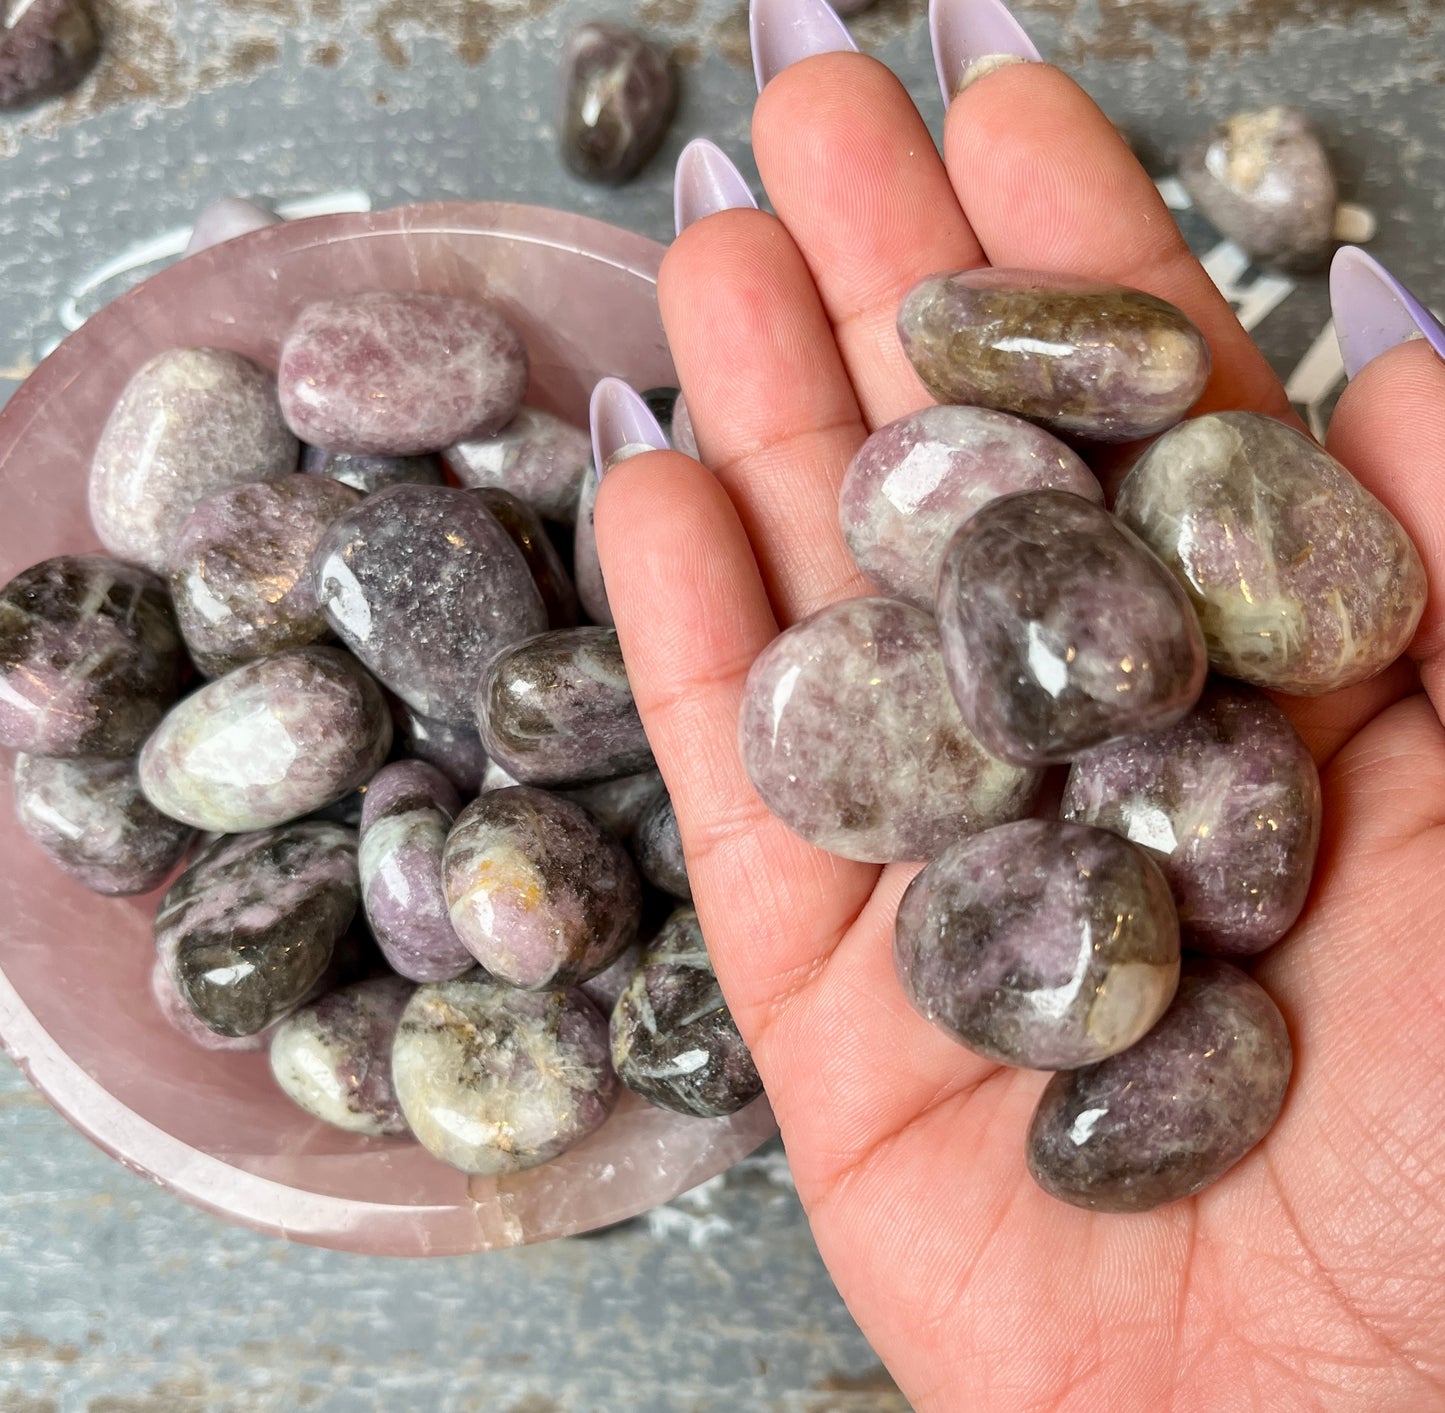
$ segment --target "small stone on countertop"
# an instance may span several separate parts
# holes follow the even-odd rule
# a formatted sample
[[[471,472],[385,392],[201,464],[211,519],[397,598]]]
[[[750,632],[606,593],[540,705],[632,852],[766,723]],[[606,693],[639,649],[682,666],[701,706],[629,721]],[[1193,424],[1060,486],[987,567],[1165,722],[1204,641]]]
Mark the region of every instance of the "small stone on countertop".
[[[566,38],[562,59],[562,112],[559,128],[561,154],[568,169],[586,180],[616,184],[635,176],[658,149],[672,119],[678,96],[670,60],[637,32],[609,23],[587,22],[574,29]]]
[[[67,92],[81,82],[93,66],[100,51],[101,37],[88,0],[0,0],[0,112],[15,110]]]

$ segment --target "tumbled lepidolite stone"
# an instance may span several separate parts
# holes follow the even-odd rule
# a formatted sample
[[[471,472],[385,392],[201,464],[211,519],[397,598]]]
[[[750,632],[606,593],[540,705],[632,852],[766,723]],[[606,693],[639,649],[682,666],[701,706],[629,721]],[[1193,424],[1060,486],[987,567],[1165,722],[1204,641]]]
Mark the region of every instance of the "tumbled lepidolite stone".
[[[450,723],[421,715],[398,698],[392,697],[389,704],[392,712],[395,750],[398,756],[425,762],[439,769],[466,799],[479,792],[489,761],[477,735],[475,722]]]
[[[1045,1191],[1064,1202],[1096,1211],[1141,1212],[1190,1196],[1217,1180],[1265,1137],[1281,1110],[1292,1068],[1292,1049],[1283,1018],[1267,993],[1244,973],[1215,959],[1193,958],[1184,962],[1175,999],[1159,1023],[1135,1046],[1094,1066],[1054,1076],[1043,1092],[1027,1135],[1027,1160],[1031,1174]]]
[[[365,496],[395,484],[440,485],[446,483],[441,462],[435,455],[399,456],[372,455],[334,451],[308,445],[303,452],[301,469],[303,473],[325,477],[350,487]]]
[[[676,813],[670,797],[664,791],[640,821],[632,847],[640,873],[649,883],[673,896],[691,903],[692,893]]]
[[[573,570],[574,582],[582,608],[589,619],[598,625],[613,626],[614,620],[608,599],[597,550],[595,530],[595,505],[600,479],[590,472],[583,479],[575,520]]]
[[[392,1080],[391,1055],[400,1020],[415,988],[401,977],[378,977],[335,990],[286,1017],[275,1030],[269,1046],[270,1068],[280,1088],[305,1112],[343,1131],[377,1137],[407,1132]]]
[[[660,773],[655,768],[638,774],[558,792],[581,806],[626,844],[630,842],[649,809],[665,789]]]
[[[420,714],[458,723],[473,719],[476,687],[485,663],[500,648],[545,630],[547,612],[522,555],[495,517],[472,493],[454,488],[402,485],[375,493],[333,522],[316,548],[311,569],[316,596],[338,636],[377,678]]]
[[[171,545],[184,520],[201,500],[225,487],[295,472],[299,445],[281,418],[274,380],[266,371],[237,353],[209,348],[184,348],[165,351],[140,368],[122,393],[102,433],[92,461],[89,490],[91,519],[102,542],[113,553],[164,574],[168,570]]]
[[[193,837],[192,829],[158,812],[143,796],[133,760],[51,759],[21,754],[16,756],[13,789],[17,818],[28,836],[43,849],[57,867],[95,892],[111,895],[139,894],[158,886],[178,862]]]
[[[1103,490],[1079,456],[1049,433],[1023,420],[984,408],[933,405],[880,428],[869,437],[850,463],[840,491],[840,519],[844,537],[859,567],[884,592],[932,612],[939,566],[954,531],[986,502],[1012,492],[1050,488],[1071,492],[1102,505]]]
[[[1117,835],[1083,825],[1025,819],[963,839],[933,860],[910,885],[899,906],[895,934],[894,963],[905,992],[917,1011],[970,1049],[998,1063],[1041,1069],[1065,1069],[1092,1064],[1133,1044],[1160,1018],[1175,991],[1180,965],[1180,932],[1167,882],[1149,857]]]
[[[545,633],[500,651],[485,668],[477,691],[476,712],[482,741],[489,755],[521,783],[546,786],[575,785],[636,774],[653,764],[651,751],[633,698],[615,629],[583,627]]]
[[[18,575],[0,590],[0,745],[42,756],[125,758],[134,754],[178,695],[183,659],[181,639],[164,583],[149,572],[100,555],[65,555],[42,561]]]
[[[387,757],[391,741],[391,718],[379,688],[351,657],[335,648],[312,647],[281,653],[246,664],[186,698],[167,715],[140,753],[140,781],[148,799],[164,813],[206,831],[235,832],[262,829],[295,819],[338,801],[369,779]]]
[[[195,664],[207,675],[218,676],[266,654],[307,645],[329,637],[330,628],[316,600],[309,572],[310,557],[328,524],[360,499],[355,491],[327,478],[292,475],[228,488],[200,502],[180,529],[171,551],[170,583],[178,622]]]
[[[0,111],[14,110],[66,92],[77,85],[91,69],[100,50],[100,36],[87,0],[4,0],[0,5]]]
[[[945,679],[937,628],[927,614],[909,605],[878,598],[861,598],[829,606],[785,631],[757,657],[747,679],[740,716],[740,748],[749,777],[767,807],[806,840],[843,857],[875,862],[930,859],[959,836],[1028,814],[1037,793],[1039,774],[992,758],[967,729]]]
[[[238,1036],[222,1035],[211,1029],[195,1013],[176,987],[162,958],[158,954],[151,970],[151,993],[158,1010],[169,1025],[193,1044],[205,1050],[234,1053],[257,1053],[268,1049],[274,1025],[252,1035]]]
[[[304,309],[283,341],[278,376],[281,405],[288,424],[304,442],[334,451],[395,456],[431,453],[468,438],[490,435],[515,416],[528,382],[528,358],[520,333],[493,305],[455,296],[420,292],[374,291],[320,301]]]
[[[656,938],[643,951],[629,986],[615,1004],[609,1026],[613,1066],[625,1086],[657,1106],[698,1117],[718,1117],[736,1112],[762,1093],[762,1082],[719,988],[695,911],[682,908],[673,914]]]
[[[404,1011],[393,1050],[392,1075],[403,1114],[416,1139],[434,1156],[466,1173],[493,1177],[517,1172],[556,1157],[602,1125],[617,1100],[618,1084],[609,1062],[607,1023],[583,993],[565,988],[526,993],[481,978],[469,977],[419,987]]]
[[[363,905],[373,933],[389,965],[402,976],[421,982],[451,979],[473,968],[474,959],[452,929],[442,879],[442,858],[448,832],[462,805],[454,788],[439,771],[419,761],[401,761],[385,767],[373,777],[367,789],[361,823],[359,866]]]
[[[1039,765],[1070,760],[1081,751],[1133,732],[1162,728],[1180,719],[1198,698],[1206,676],[1205,645],[1188,599],[1167,569],[1134,535],[1099,506],[1063,491],[1037,491],[1001,497],[979,510],[956,534],[945,555],[938,586],[938,614],[944,662],[964,720],[988,751],[1005,760]]]
[[[563,89],[559,129],[561,154],[568,168],[579,177],[597,182],[620,183],[635,175],[655,153],[670,123],[677,95],[669,60],[637,32],[610,24],[591,21],[573,30],[566,40],[562,59]]]
[[[589,433],[557,416],[525,405],[507,425],[491,437],[461,443],[449,447],[442,456],[460,483],[467,488],[496,488],[512,493],[545,517],[570,525],[574,520],[583,477],[588,471],[592,451]]]
[[[495,516],[524,557],[533,580],[546,608],[549,626],[553,629],[570,628],[577,624],[580,614],[578,597],[571,579],[537,512],[518,496],[498,488],[478,488],[472,492]]]
[[[701,460],[700,453],[690,411],[683,395],[680,392],[673,408],[669,434],[669,439],[676,450],[697,460]]]
[[[1072,766],[1060,812],[1068,819],[1109,829],[1151,852],[1171,886],[1188,947],[1227,956],[1257,953],[1282,938],[1299,915],[1308,893],[1320,834],[1321,794],[1318,773],[1307,747],[1282,710],[1251,688],[1220,682],[1209,685],[1195,708],[1177,724],[1161,731],[1130,736],[1081,756]]]
[[[199,854],[166,893],[155,919],[156,948],[180,994],[205,1025],[226,1036],[256,1034],[300,1005],[326,971],[336,945],[352,921],[359,900],[355,832],[333,824],[308,821],[261,832],[222,837]]]
[[[1108,443],[1148,437],[1180,421],[1202,392],[1210,374],[1210,352],[1204,337],[1178,308],[1144,292],[1053,274],[987,268],[928,277],[912,289],[901,307],[897,323],[904,350],[919,377],[939,401],[993,408],[1035,421],[1058,433]]]
[[[1230,411],[1194,419],[1158,440],[1125,478],[1114,510],[1170,568],[1190,595],[1205,635],[1212,667],[1227,675],[1290,694],[1313,695],[1331,692],[1378,674],[1405,651],[1423,614],[1427,582],[1420,555],[1397,520],[1345,468],[1312,440],[1271,417]]]
[[[443,860],[444,884],[454,930],[479,962],[498,980],[529,989],[575,984],[604,970],[635,939],[640,915],[640,886],[632,864],[620,842],[580,806],[540,790],[518,785],[485,793],[461,812],[447,840]]]

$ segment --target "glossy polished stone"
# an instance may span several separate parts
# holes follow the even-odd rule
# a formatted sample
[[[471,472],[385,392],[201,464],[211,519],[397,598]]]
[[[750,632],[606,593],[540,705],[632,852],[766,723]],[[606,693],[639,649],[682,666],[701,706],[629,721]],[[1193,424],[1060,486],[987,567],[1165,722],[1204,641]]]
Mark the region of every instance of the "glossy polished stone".
[[[669,894],[690,903],[692,894],[676,813],[670,798],[664,791],[639,822],[632,848],[640,873],[651,884]]]
[[[496,488],[479,488],[472,492],[498,520],[523,556],[546,609],[549,628],[554,629],[572,628],[579,622],[580,604],[572,580],[538,514],[529,504],[510,492]]]
[[[1103,490],[1078,455],[1049,433],[1020,419],[982,407],[932,406],[881,427],[870,436],[851,461],[841,487],[839,513],[844,537],[857,564],[881,591],[933,613],[938,570],[949,540],[960,525],[986,502],[1012,492],[1050,488],[1071,492],[1102,505]]]
[[[1309,438],[1276,420],[1256,414],[1231,411],[1198,418],[1161,437],[1125,478],[1114,510],[1172,570],[1191,597],[1205,634],[1211,666],[1227,675],[1290,694],[1316,696],[1375,676],[1405,651],[1423,614],[1427,586],[1421,557],[1398,522],[1343,466]]]
[[[15,758],[13,792],[16,815],[22,828],[60,870],[96,892],[109,895],[140,894],[159,886],[179,861],[194,836],[190,828],[161,814],[142,796],[134,761],[94,759],[62,760],[21,754]]]
[[[22,572],[0,590],[0,745],[42,756],[126,758],[134,754],[178,695],[183,659],[181,638],[163,582],[149,572],[100,555],[64,555],[43,561]]]
[[[580,806],[541,790],[520,786],[486,792],[461,813],[448,837],[443,858],[443,877],[453,928],[478,961],[499,981],[533,990],[583,981],[608,967],[635,938],[642,904],[636,872],[621,843]]]
[[[281,405],[288,424],[304,442],[334,451],[391,456],[433,453],[465,439],[493,434],[516,414],[528,382],[528,355],[517,329],[492,305],[449,295],[416,292],[374,291],[320,301],[303,309],[282,345],[278,375]]]
[[[239,1036],[258,1033],[302,1004],[327,969],[337,943],[350,924],[359,902],[355,832],[330,823],[297,823],[270,830],[222,837],[198,854],[164,896],[154,922],[157,949],[179,993],[200,1020],[222,1035]]]
[[[393,1077],[402,1112],[416,1138],[434,1156],[464,1172],[488,1176],[518,1172],[558,1156],[603,1124],[616,1101],[619,1086],[608,1061],[607,1023],[586,997],[576,990],[557,989],[529,993],[471,977],[419,987],[404,1011],[393,1051]]]
[[[334,991],[292,1013],[275,1029],[269,1048],[270,1069],[281,1090],[304,1111],[342,1131],[377,1137],[407,1133],[392,1080],[391,1065],[392,1048],[401,1018],[415,988],[401,977],[377,977]]]
[[[88,0],[5,0],[0,5],[0,111],[17,110],[73,89],[90,71],[100,51],[101,38]]]
[[[497,488],[514,494],[544,517],[570,525],[574,521],[583,477],[587,474],[591,456],[591,440],[587,431],[540,409],[523,406],[506,426],[492,436],[450,446],[442,456],[461,485],[470,488]]]
[[[1084,750],[1132,732],[1162,728],[1178,720],[1196,701],[1207,673],[1203,640],[1188,599],[1164,565],[1130,532],[1099,506],[1062,491],[1036,491],[999,498],[982,508],[957,532],[946,553],[938,584],[939,625],[949,680],[969,728],[993,755],[1022,764],[1065,763]]]
[[[1202,393],[1210,372],[1210,352],[1202,335],[1176,307],[1140,291],[1048,273],[982,269],[928,277],[912,289],[901,307],[897,323],[904,350],[919,377],[939,401],[993,408],[1035,421],[1059,434],[1106,442],[1128,441],[1150,436],[1178,422]]]
[[[362,901],[371,930],[388,964],[401,975],[419,983],[451,979],[471,969],[476,963],[451,926],[442,879],[442,858],[448,832],[462,805],[456,791],[441,772],[419,761],[400,761],[383,768],[369,781],[361,822],[359,864]]]
[[[665,790],[660,773],[655,768],[633,775],[558,792],[564,797],[583,807],[624,843],[630,843],[647,812]]]
[[[564,162],[575,175],[598,183],[620,183],[635,175],[656,152],[671,120],[676,102],[676,88],[669,60],[640,34],[613,24],[591,22],[580,25],[567,36],[562,57],[562,115],[559,125],[560,147]]]
[[[583,627],[545,633],[500,651],[485,668],[478,688],[476,710],[481,740],[490,757],[521,783],[542,786],[577,785],[636,774],[652,766],[652,755],[631,691],[616,632],[609,628]]]
[[[1063,818],[1108,829],[1147,850],[1158,862],[1172,890],[1189,948],[1225,956],[1253,954],[1280,940],[1294,923],[1308,895],[1320,833],[1321,795],[1318,773],[1306,745],[1283,712],[1265,697],[1245,686],[1216,681],[1208,686],[1193,710],[1172,728],[1125,738],[1088,753],[1073,763],[1061,808]]]
[[[584,614],[593,623],[604,626],[613,626],[614,622],[598,556],[595,533],[595,502],[600,483],[597,476],[590,473],[583,478],[575,520],[573,566],[573,579]]]
[[[1306,115],[1293,107],[1275,105],[1262,110],[1238,113],[1217,124],[1185,148],[1179,162],[1179,176],[1199,212],[1257,263],[1298,270],[1317,269],[1331,249],[1338,194],[1335,178],[1321,141]]]
[[[669,436],[675,450],[701,461],[700,453],[690,411],[684,396],[680,393],[673,408]]]
[[[483,666],[497,649],[546,629],[546,611],[523,557],[499,522],[473,494],[456,488],[403,485],[377,492],[333,522],[317,546],[311,569],[316,595],[337,635],[383,684],[423,715],[462,724],[472,718],[476,688]]]
[[[1028,1170],[1043,1189],[1060,1200],[1097,1212],[1144,1212],[1195,1194],[1217,1180],[1266,1136],[1282,1107],[1292,1068],[1292,1048],[1282,1016],[1266,992],[1242,972],[1213,958],[1186,959],[1174,1003],[1153,1030],[1132,1048],[1097,1065],[1055,1076],[1045,1088],[1027,1134]]]
[[[762,1094],[762,1082],[719,988],[695,911],[680,908],[643,952],[629,985],[614,1006],[609,1027],[613,1067],[626,1087],[661,1108],[702,1117],[717,1117],[735,1112]]]
[[[303,473],[325,477],[350,487],[365,495],[399,484],[443,485],[445,480],[441,459],[433,455],[401,456],[372,455],[332,451],[308,445],[303,451],[301,469]]]
[[[1039,775],[992,758],[969,732],[948,689],[934,620],[917,608],[890,600],[862,598],[832,605],[786,630],[758,656],[748,676],[740,716],[740,745],[747,774],[766,805],[804,839],[843,857],[875,862],[930,859],[961,835],[1027,815],[1037,793]]]
[[[164,813],[206,831],[233,832],[262,829],[285,823],[340,800],[371,777],[388,755],[392,723],[383,696],[372,679],[347,655],[333,648],[313,647],[277,654],[243,666],[186,698],[168,714],[141,752],[139,774],[147,798]]]
[[[464,798],[471,798],[479,792],[488,761],[476,732],[475,722],[450,723],[422,716],[393,695],[390,700],[394,731],[394,750],[399,757],[423,761],[441,771]]]
[[[1180,930],[1167,883],[1149,856],[1114,834],[1080,825],[1025,819],[962,840],[933,860],[911,884],[898,908],[894,962],[905,993],[916,1010],[968,1048],[998,1063],[1040,1069],[1068,1069],[1097,1062],[1134,1044],[1158,1020],[1175,992],[1180,962]]]
[[[330,628],[316,600],[309,572],[310,557],[329,523],[360,500],[355,490],[325,478],[293,475],[227,488],[200,502],[183,524],[171,548],[170,584],[178,622],[194,662],[208,676],[218,676],[266,654],[315,643],[330,637]]]
[[[151,973],[151,995],[160,1014],[171,1027],[199,1048],[212,1051],[238,1053],[259,1053],[268,1049],[274,1025],[252,1035],[232,1036],[218,1034],[200,1020],[176,988],[162,958],[157,955]]]
[[[291,473],[297,469],[299,445],[282,420],[273,376],[238,353],[208,348],[178,348],[161,353],[144,365],[128,383],[105,425],[92,460],[89,489],[91,518],[102,543],[114,554],[165,574],[172,545],[183,522],[200,501],[225,487]]]

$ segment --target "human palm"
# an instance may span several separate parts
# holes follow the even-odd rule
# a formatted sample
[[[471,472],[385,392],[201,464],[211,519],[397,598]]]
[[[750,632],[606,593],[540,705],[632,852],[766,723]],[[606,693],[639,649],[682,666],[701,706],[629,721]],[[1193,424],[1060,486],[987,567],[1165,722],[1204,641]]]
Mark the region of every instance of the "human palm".
[[[634,688],[681,823],[697,905],[724,991],[766,1083],[820,1250],[853,1314],[918,1410],[1427,1409],[1445,1406],[1445,920],[1445,495],[1445,367],[1424,343],[1404,344],[1367,365],[1340,402],[1328,446],[1403,522],[1424,554],[1434,588],[1408,664],[1331,698],[1285,703],[1321,764],[1326,818],[1314,889],[1300,924],[1255,970],[1289,1022],[1296,1068],[1280,1122],[1264,1143],[1200,1197],[1139,1216],[1092,1215],[1047,1198],[1025,1172],[1023,1135],[1045,1075],[997,1068],[957,1046],[910,1010],[892,973],[892,918],[916,866],[848,863],[810,847],[768,814],[741,768],[735,721],[749,664],[782,627],[837,599],[872,592],[848,556],[836,519],[839,480],[868,431],[929,401],[901,353],[892,323],[903,293],[924,274],[979,265],[1060,270],[1143,288],[1184,308],[1211,340],[1215,372],[1198,411],[1241,408],[1292,418],[1280,385],[1183,243],[1154,189],[1104,115],[1058,70],[1028,63],[991,72],[951,105],[943,162],[904,90],[886,69],[859,54],[822,54],[787,69],[765,88],[754,118],[754,149],[777,216],[730,210],[690,225],[666,257],[660,287],[664,320],[708,470],[674,452],[634,458],[609,471],[598,500],[598,542]]]

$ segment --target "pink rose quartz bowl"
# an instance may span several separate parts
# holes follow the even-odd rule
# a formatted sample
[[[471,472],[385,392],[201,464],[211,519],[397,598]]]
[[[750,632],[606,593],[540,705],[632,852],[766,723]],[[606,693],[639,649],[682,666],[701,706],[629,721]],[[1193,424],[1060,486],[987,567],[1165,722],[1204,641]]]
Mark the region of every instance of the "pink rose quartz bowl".
[[[375,1255],[455,1254],[516,1245],[592,1230],[632,1217],[725,1170],[776,1131],[765,1099],[729,1119],[705,1120],[667,1114],[627,1094],[602,1129],[551,1163],[502,1179],[467,1178],[407,1141],[356,1138],[323,1125],[293,1106],[274,1086],[264,1054],[218,1054],[199,1049],[164,1022],[151,996],[152,920],[158,897],[101,899],[52,869],[20,831],[12,808],[9,752],[0,756],[0,1042],[31,1080],[75,1126],[127,1166],[212,1212],[290,1239]],[[598,377],[615,373],[644,388],[675,377],[656,307],[655,287],[662,246],[579,215],[505,204],[427,204],[380,213],[320,217],[254,232],[173,265],[101,311],[46,358],[0,415],[0,583],[45,556],[99,548],[86,513],[88,463],[107,414],[132,373],[154,353],[178,345],[232,348],[274,369],[281,338],[300,307],[319,297],[377,288],[485,295],[498,301],[524,332],[532,361],[530,401],[585,425],[588,395]]]

